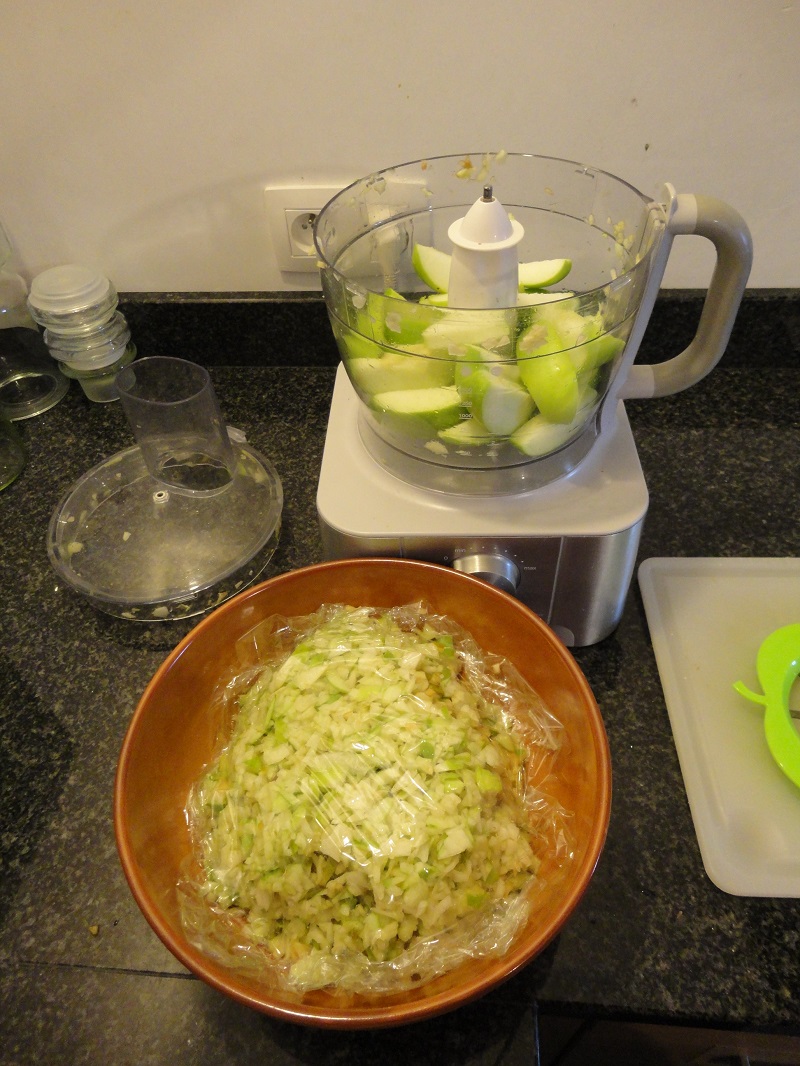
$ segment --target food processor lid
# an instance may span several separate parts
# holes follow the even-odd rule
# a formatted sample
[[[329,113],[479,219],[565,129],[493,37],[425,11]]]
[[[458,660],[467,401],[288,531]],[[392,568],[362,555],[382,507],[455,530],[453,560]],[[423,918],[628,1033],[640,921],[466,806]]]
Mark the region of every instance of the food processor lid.
[[[236,475],[221,492],[191,495],[173,491],[151,476],[139,445],[115,454],[85,474],[66,495],[52,515],[48,535],[48,553],[55,571],[74,589],[106,613],[131,620],[154,621],[185,618],[202,613],[247,587],[264,571],[278,543],[283,499],[281,481],[270,462],[247,444],[234,444]]]

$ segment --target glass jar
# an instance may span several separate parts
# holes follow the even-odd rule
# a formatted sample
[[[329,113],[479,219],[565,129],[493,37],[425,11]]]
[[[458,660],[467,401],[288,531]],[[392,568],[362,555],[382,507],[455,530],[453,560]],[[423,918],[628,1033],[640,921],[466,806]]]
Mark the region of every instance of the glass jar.
[[[24,280],[20,275],[8,269],[6,265],[11,256],[11,246],[0,223],[0,419],[15,421],[41,414],[57,404],[66,393],[69,383],[49,353],[42,335],[29,313],[26,302],[28,291]]]
[[[0,491],[4,489],[14,481],[25,467],[26,457],[21,437],[12,422],[0,417]]]

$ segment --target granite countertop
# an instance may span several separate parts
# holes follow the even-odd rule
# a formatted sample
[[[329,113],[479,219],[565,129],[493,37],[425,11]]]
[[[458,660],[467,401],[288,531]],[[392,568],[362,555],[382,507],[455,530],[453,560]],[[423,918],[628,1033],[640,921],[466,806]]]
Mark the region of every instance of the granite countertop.
[[[155,670],[190,624],[134,625],[100,614],[55,578],[45,548],[48,521],[61,496],[91,467],[133,441],[119,404],[91,405],[74,384],[57,408],[21,424],[29,461],[20,479],[0,495],[2,675],[0,712],[0,1063],[189,1063],[193,1064],[383,1062],[512,1064],[535,1062],[536,1012],[800,1034],[800,900],[728,896],[711,883],[701,861],[638,587],[634,581],[619,628],[599,645],[574,651],[604,715],[613,760],[614,798],[608,841],[586,896],[555,942],[524,971],[483,999],[446,1016],[400,1030],[346,1033],[301,1028],[249,1011],[187,974],[150,930],[128,891],[116,854],[111,815],[113,778],[120,746],[135,703]],[[797,474],[800,447],[800,302],[796,293],[748,294],[724,360],[705,381],[677,397],[626,404],[651,497],[639,559],[655,556],[795,556],[800,543]],[[320,300],[277,295],[259,298],[129,297],[123,304],[141,354],[173,354],[208,364],[225,418],[272,460],[283,481],[285,501],[282,538],[265,577],[323,560],[314,500],[337,358]],[[690,337],[699,306],[695,295],[660,298],[641,356],[655,362]]]

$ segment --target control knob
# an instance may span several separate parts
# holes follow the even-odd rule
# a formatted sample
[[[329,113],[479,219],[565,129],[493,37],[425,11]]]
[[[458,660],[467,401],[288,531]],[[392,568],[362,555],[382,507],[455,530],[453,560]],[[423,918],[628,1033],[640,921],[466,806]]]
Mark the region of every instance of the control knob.
[[[457,557],[453,563],[453,568],[457,570],[479,578],[489,584],[509,593],[515,593],[520,581],[520,573],[518,567],[509,559],[502,555],[491,553],[474,553]]]

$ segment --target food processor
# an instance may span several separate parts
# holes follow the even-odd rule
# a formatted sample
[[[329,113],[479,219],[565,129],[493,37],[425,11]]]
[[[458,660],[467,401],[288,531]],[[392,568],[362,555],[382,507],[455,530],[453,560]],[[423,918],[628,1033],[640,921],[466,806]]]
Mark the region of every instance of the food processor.
[[[366,176],[341,191],[319,212],[314,229],[324,299],[340,353],[317,494],[317,507],[324,548],[328,558],[392,555],[448,564],[513,593],[540,615],[569,646],[590,646],[609,635],[620,621],[649,499],[623,400],[675,394],[703,379],[724,353],[750,269],[753,251],[746,223],[732,207],[712,197],[678,193],[667,183],[651,198],[616,176],[577,162],[535,155],[500,152],[438,157],[395,166]],[[701,234],[713,243],[717,257],[695,337],[684,351],[657,365],[633,365],[676,234]]]

